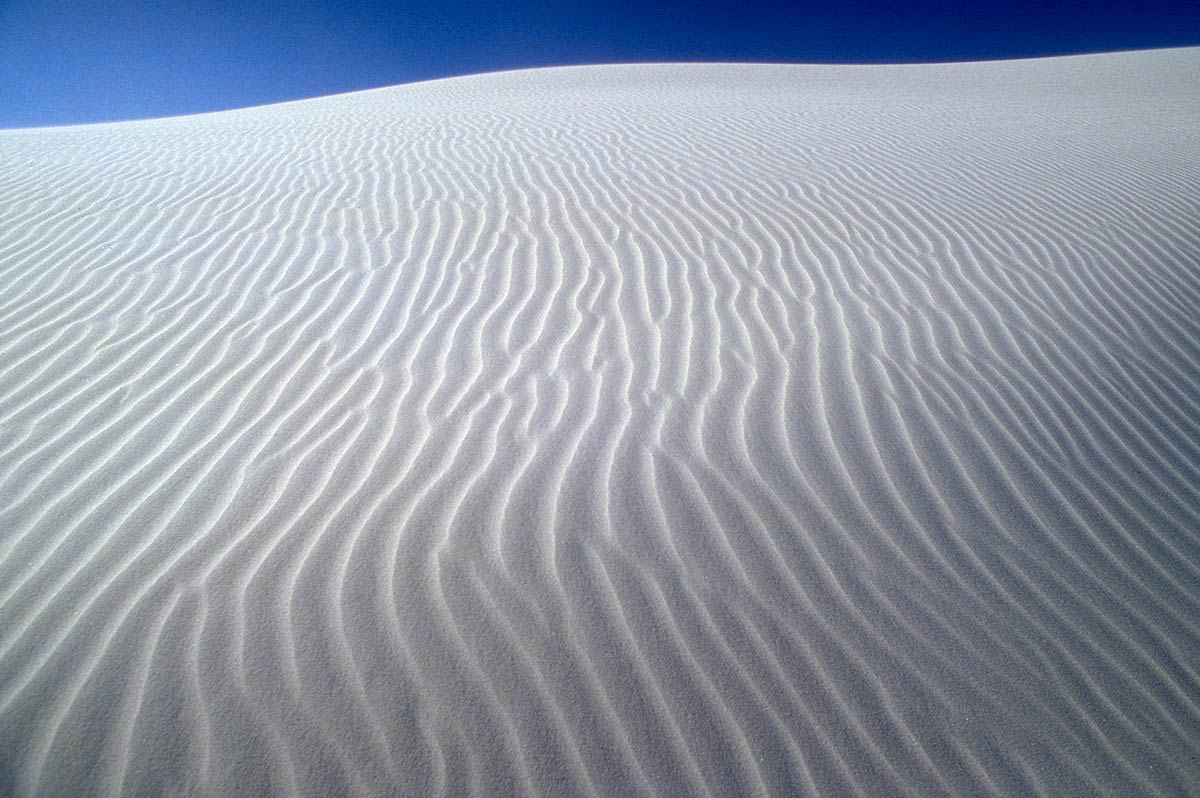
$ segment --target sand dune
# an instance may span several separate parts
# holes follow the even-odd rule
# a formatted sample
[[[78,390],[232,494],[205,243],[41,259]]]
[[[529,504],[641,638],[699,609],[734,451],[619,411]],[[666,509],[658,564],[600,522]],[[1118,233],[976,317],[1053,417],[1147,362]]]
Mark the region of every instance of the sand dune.
[[[1197,795],[1200,769],[1200,49],[934,66],[659,65],[565,68],[482,75],[191,118],[0,133],[0,795],[862,795]]]

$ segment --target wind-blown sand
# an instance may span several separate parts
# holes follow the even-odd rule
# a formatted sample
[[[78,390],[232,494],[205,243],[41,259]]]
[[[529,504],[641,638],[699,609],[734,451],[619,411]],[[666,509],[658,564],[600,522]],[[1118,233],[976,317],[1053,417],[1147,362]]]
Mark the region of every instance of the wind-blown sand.
[[[1200,49],[1010,62],[930,66],[661,65],[566,68],[482,75],[192,118],[0,133],[0,795],[1047,795],[1197,795],[1200,774]]]

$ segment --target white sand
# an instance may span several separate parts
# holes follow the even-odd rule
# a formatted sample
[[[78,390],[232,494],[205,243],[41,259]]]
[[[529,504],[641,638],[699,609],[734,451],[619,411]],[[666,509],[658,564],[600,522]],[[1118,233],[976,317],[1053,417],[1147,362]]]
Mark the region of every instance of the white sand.
[[[313,795],[1197,795],[1200,768],[1200,49],[985,64],[893,67],[679,66],[585,67],[484,75],[185,119],[0,133],[0,796]]]

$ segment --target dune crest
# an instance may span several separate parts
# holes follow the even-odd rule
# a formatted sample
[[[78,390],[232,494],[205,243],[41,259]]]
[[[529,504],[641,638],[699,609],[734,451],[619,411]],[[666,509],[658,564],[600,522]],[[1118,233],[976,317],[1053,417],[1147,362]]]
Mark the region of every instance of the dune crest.
[[[1188,795],[1200,778],[1200,49],[1007,62],[912,66],[667,65],[583,67],[490,74],[203,116],[0,134],[0,795]]]

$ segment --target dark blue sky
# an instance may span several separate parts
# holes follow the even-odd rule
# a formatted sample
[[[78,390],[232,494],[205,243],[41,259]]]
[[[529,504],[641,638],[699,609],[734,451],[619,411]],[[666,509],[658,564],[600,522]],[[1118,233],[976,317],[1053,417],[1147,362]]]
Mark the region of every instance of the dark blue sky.
[[[958,0],[838,0],[657,2],[653,0],[549,0],[539,3],[326,2],[322,1],[193,3],[186,0],[0,0],[0,127],[62,124],[182,114],[238,107],[475,72],[544,65],[640,61],[734,61],[867,62],[965,60],[1200,44],[1200,0]]]

